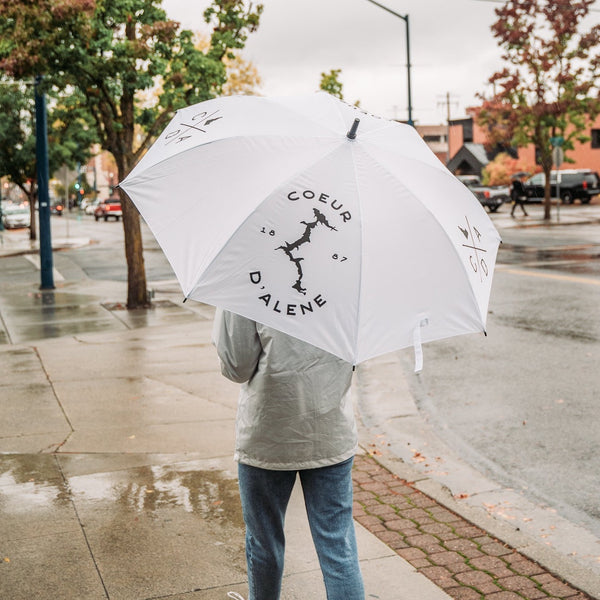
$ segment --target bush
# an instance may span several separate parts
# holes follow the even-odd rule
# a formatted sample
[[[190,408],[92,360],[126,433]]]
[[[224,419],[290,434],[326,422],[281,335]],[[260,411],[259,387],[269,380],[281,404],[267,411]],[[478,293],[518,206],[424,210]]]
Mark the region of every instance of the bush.
[[[485,185],[509,185],[513,175],[520,172],[534,173],[540,170],[538,166],[527,164],[521,160],[513,158],[506,153],[499,153],[482,171],[482,183]]]

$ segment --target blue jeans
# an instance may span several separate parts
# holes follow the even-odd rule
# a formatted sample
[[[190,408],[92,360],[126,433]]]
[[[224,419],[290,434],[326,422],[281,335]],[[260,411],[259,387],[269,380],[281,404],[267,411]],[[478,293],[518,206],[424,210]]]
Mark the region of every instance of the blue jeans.
[[[323,468],[292,471],[267,470],[242,464],[238,468],[240,492],[244,519],[246,526],[246,554],[250,595],[248,600],[279,600],[284,562],[284,523],[287,506],[298,471],[300,477],[310,528],[324,579],[328,600],[364,600],[364,590],[358,559],[352,509],[352,486],[351,471],[353,462],[351,458],[341,463]]]

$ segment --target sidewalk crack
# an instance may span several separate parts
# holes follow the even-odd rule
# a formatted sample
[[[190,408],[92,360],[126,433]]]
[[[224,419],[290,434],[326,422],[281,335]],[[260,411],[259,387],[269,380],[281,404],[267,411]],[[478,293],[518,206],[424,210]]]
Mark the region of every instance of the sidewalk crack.
[[[89,552],[92,561],[103,589],[106,599],[110,600],[110,596],[101,572],[95,557],[89,540],[76,505],[70,490],[70,485],[68,479],[65,475],[57,454],[54,455],[54,460],[63,480],[64,486],[68,493],[69,499],[72,506],[84,540]]]

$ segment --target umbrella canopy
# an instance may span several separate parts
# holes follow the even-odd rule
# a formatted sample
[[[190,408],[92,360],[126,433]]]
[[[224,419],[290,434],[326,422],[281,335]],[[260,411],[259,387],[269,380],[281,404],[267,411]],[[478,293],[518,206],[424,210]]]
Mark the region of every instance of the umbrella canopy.
[[[171,264],[186,297],[227,309],[316,345],[354,364],[384,353],[428,341],[484,330],[499,235],[474,195],[444,167],[412,127],[371,115],[322,92],[306,96],[274,98],[239,96],[217,98],[180,110],[121,185],[142,214]]]

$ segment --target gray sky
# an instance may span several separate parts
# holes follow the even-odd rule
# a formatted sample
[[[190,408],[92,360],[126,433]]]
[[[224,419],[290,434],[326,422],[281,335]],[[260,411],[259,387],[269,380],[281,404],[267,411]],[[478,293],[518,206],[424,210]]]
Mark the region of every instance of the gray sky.
[[[263,81],[261,93],[265,95],[284,95],[309,92],[318,88],[321,73],[336,68],[343,69],[340,78],[344,86],[344,97],[349,103],[359,99],[364,110],[389,118],[407,119],[406,50],[405,21],[364,0],[260,0],[264,7],[259,30],[249,38],[244,54],[258,69]],[[413,119],[420,124],[439,124],[446,120],[445,96],[450,93],[452,119],[464,116],[466,107],[477,103],[476,94],[487,90],[487,78],[501,66],[501,52],[491,34],[490,26],[495,20],[494,3],[477,0],[377,0],[401,15],[409,14],[412,73]],[[187,28],[202,31],[205,27],[202,14],[210,0],[162,0],[167,14]],[[593,13],[594,22],[600,21],[600,13]]]

